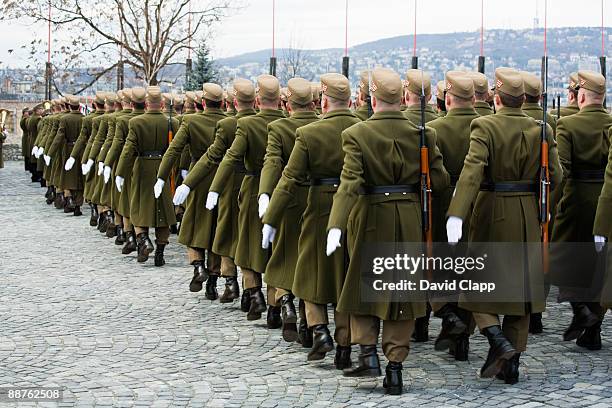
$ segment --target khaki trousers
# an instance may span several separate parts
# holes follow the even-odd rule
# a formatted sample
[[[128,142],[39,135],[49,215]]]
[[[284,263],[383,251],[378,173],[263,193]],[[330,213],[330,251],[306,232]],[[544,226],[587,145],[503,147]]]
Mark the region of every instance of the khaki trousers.
[[[127,231],[131,231],[133,228],[133,226],[131,222],[129,217],[127,217],[123,216],[123,222],[124,230]]]
[[[290,295],[292,293],[291,292],[285,289],[268,286],[267,289],[267,300],[269,305],[272,306],[280,306],[282,297],[286,295]]]
[[[403,362],[408,356],[410,348],[410,341],[415,325],[415,320],[387,320],[383,321],[382,334],[382,351],[389,361],[396,362]],[[381,321],[378,317],[365,315],[356,315],[350,314],[350,335],[352,344],[367,345],[376,345],[378,341],[378,337],[380,330]]]
[[[208,251],[208,261],[205,267],[209,270],[211,275],[215,275],[219,276],[221,268],[221,257],[218,255]],[[190,265],[197,261],[206,261],[206,250],[201,248],[188,247],[187,251]]]
[[[67,189],[63,190],[65,198],[66,197],[73,197],[75,202],[76,206],[82,206],[84,201],[83,195],[83,191],[81,190],[65,190]]]
[[[167,245],[169,242],[170,231],[169,227],[159,227],[155,228],[156,244]],[[134,227],[136,235],[143,233],[149,234],[149,227],[138,227],[136,226]]]
[[[337,311],[339,310],[334,309],[334,316],[335,328],[334,337],[337,344],[341,346],[351,346],[350,331],[350,316],[348,313]],[[327,305],[313,303],[305,301],[305,306],[306,318],[309,328],[318,325],[328,325],[329,323]]]
[[[511,343],[518,352],[522,352],[526,351],[528,336],[530,316],[529,314],[525,316],[517,316],[505,315],[502,324],[500,324],[500,320],[499,315],[486,313],[480,313],[474,312],[473,316],[479,329],[482,330],[488,327],[501,325],[502,329],[504,335]]]
[[[262,286],[262,279],[261,274],[257,272],[250,269],[241,269],[243,277],[243,289],[246,290],[246,289],[261,288]]]
[[[237,275],[237,271],[236,266],[232,258],[224,256],[221,256],[220,272],[222,277],[236,277]]]

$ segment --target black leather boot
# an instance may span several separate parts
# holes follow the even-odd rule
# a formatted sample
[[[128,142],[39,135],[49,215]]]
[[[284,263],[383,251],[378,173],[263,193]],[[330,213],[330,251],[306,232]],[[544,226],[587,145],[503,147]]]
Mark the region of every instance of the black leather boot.
[[[412,338],[414,342],[425,342],[429,341],[428,329],[431,312],[431,308],[428,302],[427,307],[427,312],[426,316],[422,317],[416,319],[415,328],[413,333]]]
[[[312,329],[308,328],[306,319],[300,319],[298,329],[298,337],[297,342],[301,344],[303,348],[312,348],[313,344],[313,333]]]
[[[114,218],[111,214],[111,222],[110,222],[106,232],[106,237],[111,239],[117,236],[117,229],[118,227],[114,224],[113,219]]]
[[[126,237],[126,242],[122,249],[122,254],[126,255],[131,253],[135,251],[137,248],[135,237],[135,235],[133,231],[128,231],[125,233]]]
[[[64,195],[61,191],[60,193],[57,193],[55,199],[54,203],[54,207],[57,209],[63,209],[65,205],[65,202]]]
[[[282,327],[281,311],[279,306],[268,306],[266,321],[268,329],[278,329]]]
[[[376,345],[360,345],[360,352],[358,358],[358,365],[355,367],[343,370],[343,375],[347,377],[376,377],[381,375],[380,361],[377,353],[377,349]]]
[[[207,281],[206,282],[206,288],[205,295],[206,299],[213,301],[217,299],[218,299],[217,283],[218,277],[217,275],[210,275]]]
[[[467,361],[469,352],[469,336],[466,332],[457,336],[454,343],[453,347],[453,354],[456,361]]]
[[[202,290],[203,284],[209,277],[208,272],[204,265],[204,261],[193,261],[194,270],[194,274],[192,279],[189,285],[189,290],[192,292],[198,292]]]
[[[66,203],[64,209],[64,213],[74,213],[76,205],[73,197],[71,196],[66,198]]]
[[[51,196],[52,188],[53,187],[49,186],[48,185],[47,190],[44,196],[47,199]]]
[[[341,370],[347,369],[352,366],[351,355],[351,346],[344,346],[336,345],[336,352],[334,362],[336,369]]]
[[[401,362],[395,362],[389,361],[385,371],[385,377],[383,381],[383,386],[385,389],[385,393],[391,395],[401,395],[403,390],[403,383],[402,372],[403,366]]]
[[[493,326],[485,328],[481,333],[486,336],[489,342],[490,346],[487,358],[480,372],[482,378],[491,378],[498,374],[507,360],[511,359],[517,352],[512,345],[504,335],[500,326]]]
[[[164,252],[164,251],[166,244],[157,244],[155,251],[154,260],[154,264],[156,267],[160,267],[164,265],[165,265]]]
[[[244,289],[241,298],[240,307],[241,311],[245,313],[249,312],[250,308],[251,301],[250,294],[250,289]]]
[[[602,346],[601,333],[601,322],[600,322],[584,330],[583,334],[577,339],[576,344],[581,347],[585,348],[592,351],[601,350]]]
[[[589,309],[585,303],[571,302],[571,304],[573,311],[573,317],[569,327],[565,330],[563,337],[564,341],[569,341],[577,339],[584,331],[586,329],[595,325],[600,321],[599,317]]]
[[[50,189],[49,194],[47,197],[46,204],[50,205],[53,204],[56,198],[56,195],[55,188],[52,186],[47,187]]]
[[[294,303],[293,302],[294,296],[291,294],[286,294],[281,299],[281,307],[282,329],[282,335],[284,340],[288,342],[294,342],[298,339],[297,326],[297,315]]]
[[[177,235],[178,233],[178,229],[177,224],[174,224],[170,226],[170,233],[173,235]]]
[[[532,334],[539,334],[543,333],[542,313],[532,313],[530,316],[529,329],[529,333]]]
[[[136,238],[138,250],[137,262],[142,263],[147,261],[151,252],[153,252],[155,249],[147,233],[139,233]]]
[[[450,306],[443,314],[440,334],[436,338],[434,346],[435,350],[440,351],[448,350],[452,344],[456,341],[457,336],[467,331],[467,327],[465,324],[454,311],[450,310]]]
[[[231,303],[236,299],[240,297],[240,292],[238,283],[236,277],[225,277],[225,289],[219,300],[220,300],[220,303]]]
[[[81,210],[80,206],[75,206],[75,209],[73,213],[73,216],[82,216],[83,214]]]
[[[320,360],[324,359],[326,354],[334,348],[334,343],[328,328],[327,325],[317,325],[313,327],[313,346],[308,354],[307,361],[313,361]]]
[[[507,384],[514,384],[518,383],[519,379],[519,371],[520,357],[520,353],[517,353],[510,359],[505,362],[502,369],[496,376],[496,378],[502,380]]]
[[[90,226],[94,227],[98,226],[98,220],[99,216],[97,208],[97,206],[91,203],[89,203],[90,208],[91,212],[90,221]]]
[[[115,245],[122,245],[125,243],[126,239],[126,235],[124,229],[121,225],[118,225],[117,228],[117,235],[115,241]]]
[[[112,221],[111,215],[111,211],[105,211],[105,212],[101,214],[101,223],[99,220],[98,226],[98,230],[102,233],[106,233],[108,228]]]
[[[256,320],[260,320],[262,313],[266,311],[266,304],[264,296],[260,288],[252,288],[250,291],[250,306],[249,310],[247,314],[247,320],[251,321]]]

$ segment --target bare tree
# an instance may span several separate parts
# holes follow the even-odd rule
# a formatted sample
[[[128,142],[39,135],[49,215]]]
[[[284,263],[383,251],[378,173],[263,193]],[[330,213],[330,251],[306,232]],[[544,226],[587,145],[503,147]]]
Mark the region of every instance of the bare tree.
[[[289,79],[302,76],[304,75],[304,66],[308,56],[308,52],[304,50],[301,41],[297,41],[292,34],[288,47],[282,50],[282,57],[280,63],[279,78],[281,82],[286,84]],[[304,79],[310,79],[309,77]]]
[[[79,74],[88,78],[80,91],[92,85],[101,77],[112,71],[121,63],[130,66],[135,74],[145,82],[152,85],[159,83],[162,69],[171,65],[184,63],[178,59],[192,46],[192,40],[197,37],[199,43],[210,38],[211,26],[241,6],[241,0],[78,0],[3,0],[0,9],[2,19],[28,20],[33,23],[51,22],[55,39],[52,59],[55,66],[55,80],[58,81],[58,72],[65,76],[73,69],[85,67],[95,67]],[[46,52],[46,41],[39,39],[29,43],[31,58],[41,60],[41,56]]]

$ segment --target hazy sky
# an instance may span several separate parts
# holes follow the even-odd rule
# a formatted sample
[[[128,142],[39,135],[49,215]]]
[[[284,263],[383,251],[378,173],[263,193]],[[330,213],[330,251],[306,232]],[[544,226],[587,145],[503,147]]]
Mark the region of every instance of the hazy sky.
[[[290,42],[304,48],[344,47],[345,0],[276,0],[276,47],[288,46]],[[414,0],[349,0],[349,46],[388,37],[409,34],[413,32],[414,10]],[[272,0],[244,0],[248,5],[216,28],[212,54],[218,58],[272,47]],[[473,31],[480,27],[480,0],[418,0],[418,33],[442,33],[460,31]],[[484,0],[484,11],[485,28],[533,28],[537,9],[542,27],[544,18],[544,0]],[[571,26],[599,26],[601,22],[601,0],[548,0],[548,21],[550,27]],[[9,24],[3,23],[0,27],[0,67],[25,65],[26,55],[18,51],[19,46],[38,36],[46,37],[45,27],[25,27],[15,23]],[[606,26],[612,25],[612,0],[604,0]],[[16,49],[16,55],[9,56],[6,51],[11,48]]]

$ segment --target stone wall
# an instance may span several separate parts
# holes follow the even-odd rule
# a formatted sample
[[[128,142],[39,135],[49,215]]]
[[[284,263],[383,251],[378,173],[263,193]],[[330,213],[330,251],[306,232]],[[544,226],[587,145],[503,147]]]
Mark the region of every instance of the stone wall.
[[[3,144],[2,149],[2,154],[5,162],[8,161],[18,161],[23,159],[21,151],[21,145],[15,144]]]

